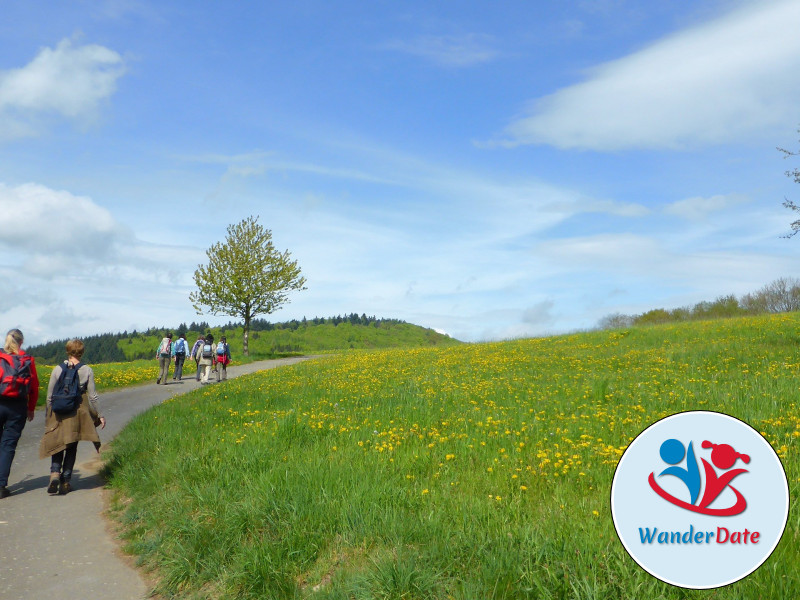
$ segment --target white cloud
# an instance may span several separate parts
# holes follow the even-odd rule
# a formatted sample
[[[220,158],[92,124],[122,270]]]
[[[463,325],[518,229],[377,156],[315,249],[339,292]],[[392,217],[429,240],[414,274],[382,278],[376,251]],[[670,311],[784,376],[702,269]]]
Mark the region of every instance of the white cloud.
[[[164,19],[159,13],[160,6],[151,6],[146,3],[135,0],[96,0],[92,5],[92,16],[97,19],[103,19],[122,20],[131,16],[143,18],[156,23],[165,23]]]
[[[4,282],[3,287],[3,292],[0,296],[0,314],[4,314],[19,304],[19,299],[24,298],[27,306],[37,305],[37,306],[50,304],[54,298],[53,293],[48,291],[33,287],[22,285],[18,282],[19,278],[17,269],[0,268],[0,276]],[[0,333],[2,333],[2,327],[0,327]]]
[[[131,237],[130,233],[113,219],[109,211],[85,197],[77,196],[65,191],[57,191],[38,184],[28,183],[13,188],[0,183],[0,212],[3,216],[4,227],[0,231],[0,242],[18,250],[23,250],[33,255],[42,256],[62,255],[67,257],[75,255],[95,259],[104,258],[113,253],[115,242],[120,238]]]
[[[776,255],[765,252],[747,252],[738,247],[727,249],[699,250],[696,245],[687,245],[679,238],[666,242],[655,237],[627,233],[623,234],[604,234],[552,240],[540,244],[537,249],[543,259],[554,266],[564,277],[581,278],[585,287],[600,286],[604,289],[678,286],[704,293],[700,299],[710,299],[722,293],[741,293],[752,291],[754,278],[767,281],[796,271],[793,257]]]
[[[525,309],[522,316],[522,322],[531,325],[544,325],[552,323],[554,319],[552,312],[555,305],[552,300],[545,300]]]
[[[694,197],[681,200],[668,205],[664,209],[665,213],[680,217],[689,220],[701,220],[712,214],[730,210],[734,207],[747,202],[747,198],[740,195],[716,195],[711,197]]]
[[[85,196],[78,196],[63,190],[55,190],[39,184],[29,183],[13,187],[0,183],[0,210],[4,225],[0,230],[0,247],[6,246],[6,255],[13,255],[24,265],[26,276],[49,281],[59,280],[65,274],[74,280],[91,280],[98,284],[108,281],[128,281],[171,282],[188,285],[193,268],[205,258],[200,248],[176,245],[171,238],[155,243],[142,242],[129,228],[118,221],[109,210]]]
[[[178,315],[176,319],[184,320],[191,314],[188,299],[191,273],[202,257],[201,249],[173,245],[170,240],[157,244],[143,242],[117,221],[109,211],[89,198],[31,183],[13,187],[0,183],[0,210],[4,225],[0,230],[0,244],[6,264],[16,266],[5,279],[14,282],[0,305],[0,312],[4,320],[22,323],[41,340],[59,336],[59,331],[72,336],[76,330],[93,333],[118,329],[113,323],[124,322],[120,329],[128,325],[132,315],[151,315],[152,321],[140,325],[148,326],[159,323],[162,314]],[[54,314],[68,316],[60,325]]]
[[[459,35],[430,35],[422,36],[410,41],[394,41],[384,45],[385,49],[398,51],[427,59],[437,65],[447,67],[467,67],[490,62],[499,56],[499,52],[493,47],[494,40],[490,35],[472,33]]]
[[[641,273],[656,273],[663,270],[667,257],[665,252],[656,240],[636,234],[600,234],[547,241],[540,244],[537,250],[546,258],[574,269],[608,271],[632,270]]]
[[[539,100],[528,115],[513,121],[506,130],[510,144],[547,144],[562,148],[594,149],[604,151],[631,148],[678,148],[721,143],[780,131],[798,121],[797,98],[800,94],[800,80],[796,75],[800,66],[800,4],[793,0],[754,3],[711,22],[673,35],[629,56],[598,66],[586,81],[560,90]]]
[[[610,200],[596,200],[589,198],[578,198],[571,202],[558,202],[547,206],[548,210],[564,212],[566,214],[591,213],[598,213],[629,218],[636,218],[646,216],[650,214],[650,209],[640,204],[632,203],[623,203]]]
[[[233,155],[211,154],[187,155],[175,157],[186,162],[226,166],[223,178],[230,176],[245,177],[259,176],[270,172],[299,173],[328,177],[338,179],[390,184],[397,183],[391,180],[375,176],[362,170],[344,167],[334,167],[307,162],[292,161],[279,158],[270,153],[258,151]]]
[[[0,72],[0,139],[34,134],[38,127],[38,119],[52,115],[57,115],[71,119],[90,120],[96,115],[100,104],[111,96],[116,90],[116,82],[125,70],[122,57],[116,52],[99,45],[74,46],[71,40],[64,39],[54,48],[43,48],[35,58],[24,67]]]

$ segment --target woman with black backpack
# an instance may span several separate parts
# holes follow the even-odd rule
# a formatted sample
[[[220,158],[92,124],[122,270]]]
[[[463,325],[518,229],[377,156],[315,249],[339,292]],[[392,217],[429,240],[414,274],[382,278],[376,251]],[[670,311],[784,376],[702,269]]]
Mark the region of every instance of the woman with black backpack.
[[[59,494],[64,495],[71,491],[71,478],[76,458],[78,441],[92,441],[99,453],[100,441],[96,428],[105,428],[105,418],[100,414],[93,372],[91,368],[81,362],[85,347],[81,340],[73,339],[66,343],[68,359],[53,369],[48,386],[45,432],[40,444],[39,454],[40,458],[51,457],[50,480],[47,491],[51,495]]]

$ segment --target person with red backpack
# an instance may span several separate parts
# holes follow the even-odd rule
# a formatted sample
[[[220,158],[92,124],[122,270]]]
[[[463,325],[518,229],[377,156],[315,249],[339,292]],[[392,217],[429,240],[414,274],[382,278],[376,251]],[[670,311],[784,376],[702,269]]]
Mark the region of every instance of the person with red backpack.
[[[0,355],[0,498],[5,498],[11,493],[7,487],[11,467],[21,433],[27,421],[33,421],[39,394],[39,382],[33,357],[26,354],[21,347],[25,337],[19,329],[12,329],[8,333]]]
[[[215,352],[216,356],[216,362],[219,366],[214,368],[217,372],[217,381],[220,382],[220,375],[222,380],[227,380],[227,366],[231,361],[231,355],[229,347],[226,340],[226,336],[221,336],[220,342],[217,344]]]

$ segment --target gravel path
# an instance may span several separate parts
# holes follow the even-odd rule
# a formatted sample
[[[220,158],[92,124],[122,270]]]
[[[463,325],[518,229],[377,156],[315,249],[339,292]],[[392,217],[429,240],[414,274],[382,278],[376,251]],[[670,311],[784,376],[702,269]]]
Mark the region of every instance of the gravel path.
[[[75,470],[72,479],[73,492],[65,496],[49,496],[46,492],[49,476],[49,461],[38,459],[38,447],[44,425],[44,413],[39,409],[33,422],[27,423],[19,443],[8,486],[13,495],[0,501],[0,598],[26,600],[86,598],[124,600],[142,600],[148,597],[149,589],[142,577],[121,554],[103,513],[103,481],[97,473],[101,461],[90,442],[79,443]],[[149,384],[100,394],[101,409],[107,421],[106,428],[98,432],[105,445],[137,414],[174,396],[200,387],[193,374],[185,374],[181,382],[169,380],[168,385]],[[228,368],[229,378],[244,374],[299,362],[311,357],[301,357],[259,362]]]

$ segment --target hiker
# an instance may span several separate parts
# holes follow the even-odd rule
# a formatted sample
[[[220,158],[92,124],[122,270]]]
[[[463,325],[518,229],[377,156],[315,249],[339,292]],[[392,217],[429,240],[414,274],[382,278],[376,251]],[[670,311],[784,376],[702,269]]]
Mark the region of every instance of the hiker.
[[[222,381],[227,379],[227,366],[231,361],[231,356],[229,346],[226,340],[226,336],[221,336],[220,341],[217,345],[215,353],[216,363],[220,366],[218,371],[215,366],[215,370],[217,373],[217,381],[220,382],[220,373]]]
[[[173,380],[178,380],[179,382],[182,378],[183,367],[186,357],[188,345],[185,338],[185,334],[181,333],[177,341],[173,345],[172,353],[175,361],[175,368],[173,376]]]
[[[156,352],[156,357],[159,362],[159,375],[156,383],[159,384],[163,381],[166,386],[168,373],[172,358],[172,334],[168,332],[164,338],[163,337]]]
[[[201,377],[200,360],[197,356],[197,352],[200,347],[204,344],[205,338],[201,335],[200,335],[193,346],[191,352],[191,357],[195,360],[196,364],[196,380],[199,381]]]
[[[92,441],[98,453],[101,443],[96,428],[104,429],[106,422],[99,410],[93,370],[81,361],[86,346],[81,340],[71,339],[65,346],[68,357],[63,363],[54,367],[48,384],[45,432],[40,444],[39,455],[41,459],[51,457],[50,478],[47,493],[53,495],[65,495],[71,491],[71,478],[75,462],[79,441]]]
[[[215,364],[215,347],[212,334],[207,334],[204,339],[204,343],[199,347],[195,355],[195,358],[198,362],[199,368],[202,368],[203,372],[201,380],[201,384],[208,384],[209,377],[211,369]]]
[[[33,420],[39,393],[39,382],[33,357],[26,355],[21,346],[25,338],[19,329],[12,329],[7,334],[5,343],[0,354],[0,374],[2,378],[0,382],[0,499],[5,498],[11,494],[7,487],[12,462],[14,458],[18,441],[25,424]]]

